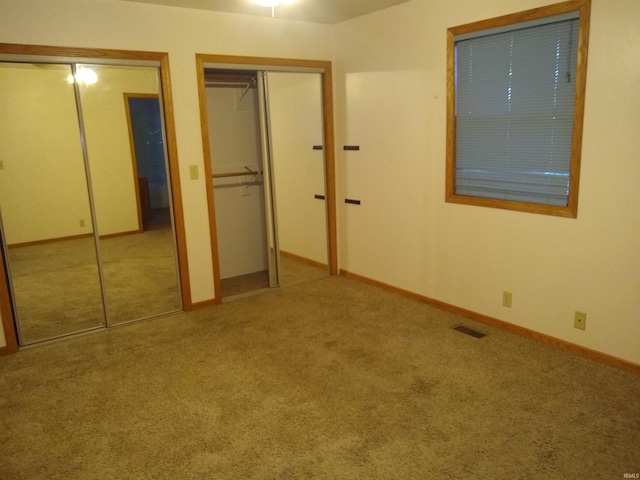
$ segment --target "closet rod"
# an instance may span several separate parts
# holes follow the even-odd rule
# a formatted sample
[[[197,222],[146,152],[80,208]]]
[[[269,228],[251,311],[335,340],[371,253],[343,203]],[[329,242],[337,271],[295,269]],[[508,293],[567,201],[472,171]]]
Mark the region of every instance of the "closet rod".
[[[212,178],[223,178],[227,177],[246,176],[251,175],[255,176],[257,175],[261,175],[264,173],[261,171],[244,171],[244,172],[222,173],[218,174],[214,174],[213,173]]]
[[[235,82],[231,81],[227,82],[217,81],[205,81],[205,86],[223,86],[239,88],[257,88],[257,86],[250,82]]]

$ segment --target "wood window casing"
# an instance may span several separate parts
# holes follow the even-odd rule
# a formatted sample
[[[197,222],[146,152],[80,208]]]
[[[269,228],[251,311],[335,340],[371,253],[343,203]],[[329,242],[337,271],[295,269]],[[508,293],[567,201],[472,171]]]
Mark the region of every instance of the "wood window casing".
[[[447,32],[447,130],[445,202],[489,207],[574,218],[577,218],[580,166],[585,97],[590,11],[591,0],[573,0],[450,28]],[[569,190],[566,206],[557,206],[456,194],[456,77],[455,40],[456,36],[533,21],[577,11],[579,15],[579,26],[577,56],[576,83],[569,178]]]

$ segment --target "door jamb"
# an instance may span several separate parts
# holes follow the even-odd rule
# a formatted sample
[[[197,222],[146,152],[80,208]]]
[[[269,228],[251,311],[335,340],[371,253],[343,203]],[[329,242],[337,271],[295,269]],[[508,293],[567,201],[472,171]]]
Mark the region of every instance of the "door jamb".
[[[8,286],[6,280],[6,270],[4,258],[4,252],[0,250],[0,314],[2,318],[2,323],[6,345],[4,347],[0,347],[0,355],[5,355],[14,353],[18,351],[18,345],[16,327],[14,320],[13,312],[11,307],[12,303],[10,298]]]

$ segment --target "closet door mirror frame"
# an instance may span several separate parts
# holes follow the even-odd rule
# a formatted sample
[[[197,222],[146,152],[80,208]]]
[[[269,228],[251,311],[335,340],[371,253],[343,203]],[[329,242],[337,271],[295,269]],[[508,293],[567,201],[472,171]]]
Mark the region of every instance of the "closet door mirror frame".
[[[177,151],[170,81],[168,53],[102,49],[91,49],[0,43],[0,58],[17,58],[21,61],[75,63],[86,63],[112,65],[144,65],[147,61],[159,66],[160,85],[166,140],[167,159],[171,186],[179,275],[183,309],[188,310],[192,307],[186,249],[186,243]],[[18,350],[18,344],[16,332],[16,324],[11,307],[11,298],[5,276],[6,259],[0,258],[1,275],[0,284],[0,303],[6,346],[0,348],[0,354],[12,353]]]
[[[313,71],[322,74],[322,96],[323,118],[327,215],[328,259],[330,275],[338,275],[335,185],[335,159],[333,112],[332,65],[330,61],[324,61],[262,57],[252,57],[204,54],[196,54],[199,96],[204,158],[211,159],[207,113],[205,77],[205,68],[215,64],[215,69],[248,69],[252,70],[300,72]],[[204,166],[209,214],[210,232],[214,270],[215,303],[222,303],[222,289],[219,266],[219,254],[217,244],[217,235],[211,163],[205,159]]]

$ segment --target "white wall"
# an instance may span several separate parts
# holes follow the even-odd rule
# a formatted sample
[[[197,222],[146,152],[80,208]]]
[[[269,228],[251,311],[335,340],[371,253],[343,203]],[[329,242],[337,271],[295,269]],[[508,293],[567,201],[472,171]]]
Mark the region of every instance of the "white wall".
[[[171,77],[186,231],[191,292],[192,301],[197,302],[213,299],[214,295],[211,250],[204,178],[189,180],[189,165],[196,165],[202,173],[204,163],[197,92],[195,53],[225,54],[330,60],[334,51],[331,26],[267,18],[246,16],[108,0],[0,0],[0,42],[12,43],[104,48],[169,52]]]
[[[361,144],[361,152],[338,152],[339,199],[345,196],[362,199],[362,207],[342,206],[338,230],[341,268],[398,287],[640,364],[640,188],[639,136],[640,74],[640,2],[633,0],[597,0],[593,1],[578,219],[570,219],[445,203],[446,28],[555,2],[540,0],[415,0],[390,9],[337,25],[336,30],[336,97],[338,125],[337,144]],[[587,311],[587,331],[573,329],[574,310]],[[501,306],[502,290],[513,291],[513,308]]]
[[[267,270],[268,266],[266,242],[266,227],[264,211],[264,187],[261,175],[252,180],[252,176],[241,176],[214,179],[214,196],[221,279]],[[214,174],[232,173],[245,171],[245,167],[255,171],[262,170],[257,92],[255,88],[246,91],[245,95],[241,98],[244,87],[236,88],[207,88],[207,108],[212,170]]]

